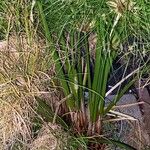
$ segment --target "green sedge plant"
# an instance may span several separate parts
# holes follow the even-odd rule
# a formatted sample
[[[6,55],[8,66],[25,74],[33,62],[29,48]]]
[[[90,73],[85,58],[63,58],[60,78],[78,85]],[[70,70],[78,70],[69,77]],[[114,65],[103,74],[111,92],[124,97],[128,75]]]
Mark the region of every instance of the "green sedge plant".
[[[65,103],[66,111],[67,116],[71,122],[71,126],[77,135],[93,136],[102,135],[102,128],[103,120],[124,94],[133,84],[137,78],[137,74],[142,67],[135,70],[126,76],[108,92],[107,89],[107,85],[109,76],[112,70],[112,64],[119,54],[119,45],[133,33],[133,27],[128,26],[128,25],[134,16],[133,10],[137,10],[134,3],[130,1],[129,2],[109,1],[108,2],[99,0],[94,1],[88,0],[82,0],[76,1],[70,0],[66,1],[58,0],[57,1],[51,0],[43,1],[37,0],[36,5],[39,12],[42,30],[46,38],[49,49],[45,52],[51,53],[55,62],[56,79],[60,86],[64,96],[64,100],[59,103]],[[118,87],[120,87],[123,82],[130,78],[130,80],[123,88],[118,91],[114,99],[106,106],[105,103],[105,97]],[[95,56],[94,61],[92,61],[92,49],[90,49],[89,40],[91,33],[95,33],[97,42],[96,41]],[[101,149],[104,148],[102,144],[101,144],[93,148]],[[87,105],[85,105],[85,93],[88,93],[87,100]],[[105,143],[109,142],[101,138],[104,144]],[[127,146],[125,147],[129,149],[135,149]]]

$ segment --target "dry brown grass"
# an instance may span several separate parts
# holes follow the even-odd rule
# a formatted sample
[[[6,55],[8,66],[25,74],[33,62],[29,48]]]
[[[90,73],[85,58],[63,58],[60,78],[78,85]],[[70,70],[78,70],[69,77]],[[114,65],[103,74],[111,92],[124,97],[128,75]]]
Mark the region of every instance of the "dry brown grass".
[[[31,150],[62,150],[67,144],[67,134],[62,131],[60,127],[58,125],[50,123],[49,123],[45,125],[43,125],[43,126],[40,130],[37,137],[31,144]]]
[[[43,40],[34,38],[29,44],[28,38],[23,34],[19,36],[16,35],[10,36],[8,40],[0,42],[0,150],[19,149],[23,150],[30,149],[35,150],[58,149],[62,149],[65,143],[62,143],[62,141],[66,140],[66,136],[60,128],[56,125],[49,124],[43,126],[39,132],[37,137],[34,136],[33,125],[33,121],[38,115],[35,111],[37,106],[37,102],[34,96],[39,96],[40,98],[45,99],[47,104],[53,109],[57,106],[57,102],[62,98],[62,96],[55,86],[51,79],[54,74],[54,65],[51,66],[52,62],[51,55],[45,55],[45,44]],[[52,134],[57,130],[57,138]],[[54,86],[54,88],[50,87]],[[63,134],[63,138],[61,138]],[[50,60],[51,62],[47,61]]]
[[[2,96],[0,100],[0,141],[2,148],[3,146],[2,150],[4,149],[8,149],[13,146],[14,143],[18,141],[18,140],[24,144],[27,144],[29,140],[31,140],[32,136],[32,132],[31,129],[32,123],[31,121],[33,116],[34,116],[31,106],[31,104],[29,104],[28,99],[32,105],[34,101],[31,102],[31,96],[30,98],[26,96],[26,97],[19,95],[18,94],[13,92],[14,88],[9,83],[8,86],[10,87],[3,87]],[[5,92],[6,90],[6,94]]]
[[[39,96],[43,91],[40,90],[42,81],[38,75],[38,71],[44,72],[47,68],[46,67],[46,61],[44,58],[44,52],[42,47],[41,49],[42,41],[38,42],[37,39],[28,43],[27,39],[24,35],[18,36],[20,37],[14,36],[10,37],[8,41],[1,42],[0,45],[0,146],[1,144],[0,150],[6,149],[11,149],[17,143],[22,143],[23,147],[26,149],[29,143],[33,137],[33,134],[31,130],[32,126],[32,122],[34,118],[35,114],[34,109],[36,107],[36,103],[35,96]]]

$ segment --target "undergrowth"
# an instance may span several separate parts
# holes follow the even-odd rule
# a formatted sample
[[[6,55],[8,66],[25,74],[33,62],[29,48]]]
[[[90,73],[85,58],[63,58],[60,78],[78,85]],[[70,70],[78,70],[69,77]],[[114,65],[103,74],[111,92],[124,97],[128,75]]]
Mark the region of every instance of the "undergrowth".
[[[79,0],[75,1],[71,0],[49,0],[45,1],[37,0],[30,1],[16,0],[15,1],[1,0],[0,5],[0,82],[0,149],[25,149],[37,150],[62,149],[111,149],[111,144],[122,149],[136,149],[123,141],[119,141],[107,136],[108,128],[104,129],[104,122],[111,125],[108,120],[117,118],[135,121],[137,120],[130,116],[124,116],[113,110],[115,106],[120,99],[139,78],[146,80],[146,87],[149,83],[149,71],[150,67],[149,62],[149,32],[150,25],[148,1],[140,0],[136,2],[129,0],[120,0],[105,1],[97,0],[93,1],[89,0]],[[113,71],[113,65],[118,57],[124,70],[122,78],[108,91],[108,80]],[[115,98],[111,102],[106,105],[105,98],[115,90],[117,90]],[[128,82],[123,86],[124,81]]]

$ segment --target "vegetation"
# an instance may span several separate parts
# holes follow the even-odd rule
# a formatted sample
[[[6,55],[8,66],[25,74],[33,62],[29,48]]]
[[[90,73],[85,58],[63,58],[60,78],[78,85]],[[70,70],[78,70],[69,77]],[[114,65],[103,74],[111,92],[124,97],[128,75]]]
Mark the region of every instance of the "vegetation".
[[[0,137],[1,149],[25,149],[30,148],[36,145],[36,139],[33,143],[34,139],[38,138],[38,130],[45,128],[47,129],[46,134],[53,133],[59,140],[64,139],[64,149],[106,149],[108,144],[115,145],[123,149],[136,149],[120,141],[104,136],[104,121],[109,120],[109,114],[114,113],[113,108],[120,99],[139,78],[149,75],[149,35],[150,27],[148,2],[143,0],[136,2],[129,0],[114,0],[110,1],[94,0],[65,0],[37,0],[29,1],[17,0],[13,1],[1,0],[0,5],[1,10],[0,23],[1,39],[6,40],[6,46],[0,52],[1,61],[0,70],[0,80],[1,100],[0,109],[2,113],[0,115],[0,133],[3,133]],[[108,91],[108,81],[114,70],[113,65],[118,58],[121,60],[124,71],[120,81]],[[48,125],[42,127],[46,122],[50,122],[61,125],[64,129],[68,137],[59,135]],[[106,104],[106,97],[111,94],[114,90],[118,90],[113,100]],[[125,117],[129,120],[135,120],[130,116]],[[63,149],[60,145],[55,149]],[[116,117],[120,116],[119,112]],[[130,68],[129,72],[126,71]]]

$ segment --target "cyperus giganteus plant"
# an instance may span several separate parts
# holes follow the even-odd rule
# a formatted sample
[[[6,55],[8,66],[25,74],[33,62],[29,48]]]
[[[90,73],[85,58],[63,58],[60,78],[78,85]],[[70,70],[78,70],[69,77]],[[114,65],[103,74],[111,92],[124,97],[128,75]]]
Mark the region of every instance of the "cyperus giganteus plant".
[[[76,134],[80,135],[81,134],[88,136],[93,136],[102,135],[102,127],[103,119],[134,82],[136,77],[129,81],[124,88],[118,91],[114,99],[105,107],[105,97],[109,95],[115,88],[121,85],[124,81],[132,76],[135,76],[139,69],[137,69],[125,77],[115,86],[109,91],[107,91],[107,83],[111,70],[113,61],[114,61],[118,54],[118,47],[123,37],[126,37],[126,29],[119,20],[125,11],[131,11],[134,3],[130,3],[123,1],[105,2],[99,0],[95,1],[65,1],[57,0],[59,1],[49,0],[45,2],[37,0],[37,4],[42,24],[43,30],[45,34],[49,48],[49,53],[53,53],[53,58],[56,62],[55,64],[56,78],[63,91],[64,99],[60,101],[60,104],[64,104],[67,116],[71,122],[71,124]],[[97,39],[95,53],[96,56],[94,61],[92,61],[91,51],[88,40],[91,32],[95,33]],[[111,13],[107,14],[108,5],[113,5],[114,9],[118,16],[114,22],[113,18],[117,15]],[[103,149],[103,145],[93,145],[98,149]],[[87,106],[85,103],[85,93],[88,93],[87,100]],[[58,106],[56,109],[56,114],[58,111]],[[60,113],[59,115],[64,115]]]

